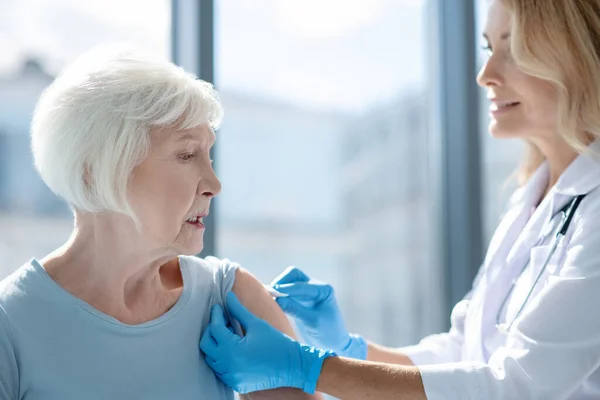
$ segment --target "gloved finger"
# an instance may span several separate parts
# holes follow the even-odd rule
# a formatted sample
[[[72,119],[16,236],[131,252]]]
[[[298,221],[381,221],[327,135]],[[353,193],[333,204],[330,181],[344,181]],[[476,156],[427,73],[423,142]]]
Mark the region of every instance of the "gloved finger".
[[[319,302],[324,301],[332,295],[333,289],[330,285],[318,283],[291,283],[289,284],[276,285],[274,289],[282,293],[287,294],[291,297],[302,301],[313,300],[311,301]]]
[[[228,321],[226,319],[225,314],[223,308],[218,304],[214,304],[211,310],[211,317],[210,324],[213,325],[221,325],[226,326],[228,325]]]
[[[224,312],[223,308],[219,305],[214,305],[211,311],[211,317],[210,328],[214,338],[218,344],[223,340],[230,339],[234,336],[236,336],[234,329],[226,318]]]
[[[282,310],[287,314],[293,317],[297,318],[301,320],[307,320],[311,318],[311,310],[302,305],[296,301],[290,298],[286,297],[281,297],[276,299],[276,301]]]
[[[226,326],[229,331],[233,334],[235,334],[235,331],[232,325],[231,324],[227,324],[227,326]]]
[[[306,274],[296,267],[290,266],[284,270],[281,274],[272,281],[271,286],[279,285],[284,284],[296,282],[308,282],[310,279]]]
[[[250,325],[254,322],[258,320],[254,315],[241,304],[237,297],[233,292],[229,292],[226,297],[226,301],[228,309],[231,314],[242,326],[246,334]]]
[[[220,375],[226,372],[225,364],[221,363],[220,363],[216,360],[206,355],[205,360],[206,364],[218,375]]]
[[[210,325],[208,329],[210,335],[213,340],[216,344],[216,347],[223,347],[230,348],[236,344],[236,343],[241,337],[231,331],[230,329],[223,325]]]
[[[208,355],[205,355],[204,359],[207,365],[214,369],[213,366],[217,364],[217,361],[215,359]]]
[[[201,347],[204,343],[205,346],[210,346],[213,348],[219,347],[217,342],[212,336],[210,326],[208,326],[205,330],[202,336],[200,343]]]
[[[211,357],[215,358],[216,352],[218,347],[216,342],[212,336],[210,331],[210,327],[207,327],[201,338],[199,346],[203,353]]]
[[[228,377],[227,373],[222,373],[212,370],[216,373],[215,374],[219,380],[223,381],[224,384],[224,379],[229,379],[226,377]]]

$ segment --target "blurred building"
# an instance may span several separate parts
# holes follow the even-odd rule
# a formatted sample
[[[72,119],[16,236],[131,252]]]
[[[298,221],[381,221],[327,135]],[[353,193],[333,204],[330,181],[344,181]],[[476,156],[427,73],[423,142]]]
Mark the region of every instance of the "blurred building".
[[[21,69],[14,76],[0,77],[0,211],[4,212],[30,216],[38,213],[47,214],[59,214],[66,215],[68,209],[63,202],[51,193],[42,182],[34,168],[30,149],[29,130],[31,118],[36,101],[45,87],[52,82],[53,77],[46,73],[39,62],[33,59],[25,60]]]
[[[351,329],[356,329],[372,340],[390,345],[399,345],[412,343],[428,331],[427,301],[435,302],[440,293],[429,293],[426,284],[433,273],[430,256],[432,245],[431,219],[427,212],[431,209],[428,192],[428,154],[427,105],[423,94],[412,94],[373,109],[355,121],[343,139],[342,183],[347,237],[351,250],[344,263],[349,290],[342,301]]]
[[[31,118],[36,101],[42,92],[52,81],[53,77],[46,73],[40,63],[34,59],[27,59],[17,73],[10,76],[0,77],[0,279],[32,257],[45,255],[67,239],[72,225],[68,207],[46,187],[35,170],[30,149],[29,130]]]
[[[343,233],[341,202],[341,184],[337,175],[341,153],[340,138],[349,117],[339,113],[302,108],[281,102],[225,91],[222,96],[226,116],[219,131],[217,163],[218,173],[223,185],[223,193],[219,196],[217,231],[218,254],[240,262],[265,282],[269,282],[287,266],[296,264],[316,279],[340,284],[342,262],[346,249]]]

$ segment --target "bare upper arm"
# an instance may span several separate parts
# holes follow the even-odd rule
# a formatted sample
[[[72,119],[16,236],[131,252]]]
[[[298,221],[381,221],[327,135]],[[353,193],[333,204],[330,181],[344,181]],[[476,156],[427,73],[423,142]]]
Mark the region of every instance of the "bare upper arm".
[[[251,273],[241,267],[236,272],[235,281],[232,290],[236,295],[242,304],[251,312],[258,317],[266,321],[275,328],[289,336],[295,339],[295,333],[289,321],[283,312],[271,296],[263,286]],[[262,400],[273,399],[287,399],[294,400],[323,399],[320,395],[311,396],[298,389],[284,388],[279,389],[252,393],[251,395],[241,396],[242,399]]]
[[[251,273],[241,268],[236,271],[235,281],[232,290],[244,306],[256,316],[266,321],[275,328],[291,337],[296,337],[293,329],[286,316],[271,296],[263,286]]]

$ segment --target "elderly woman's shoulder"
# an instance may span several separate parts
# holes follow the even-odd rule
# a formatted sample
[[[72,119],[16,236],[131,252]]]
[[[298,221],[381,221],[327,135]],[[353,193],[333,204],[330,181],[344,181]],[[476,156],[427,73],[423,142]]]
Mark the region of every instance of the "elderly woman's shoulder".
[[[200,271],[213,273],[218,270],[238,269],[240,265],[225,258],[221,259],[216,257],[210,256],[204,258],[196,256],[179,256],[180,264],[185,265],[185,267],[192,269],[200,270]]]
[[[27,303],[28,299],[25,295],[31,292],[30,288],[34,285],[32,277],[32,268],[30,263],[26,263],[26,264],[17,269],[12,273],[1,280],[0,281],[0,313],[9,313],[17,310],[23,307],[23,303]]]
[[[234,283],[236,271],[240,268],[240,265],[227,259],[221,259],[210,256],[203,258],[195,256],[180,256],[180,265],[185,276],[188,271],[193,281],[202,283],[211,282],[216,285],[222,287],[228,287]]]

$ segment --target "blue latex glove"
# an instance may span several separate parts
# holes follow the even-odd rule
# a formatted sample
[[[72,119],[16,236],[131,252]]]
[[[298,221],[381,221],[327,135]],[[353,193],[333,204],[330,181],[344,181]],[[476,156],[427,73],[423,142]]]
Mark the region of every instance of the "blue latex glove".
[[[273,389],[281,387],[293,387],[301,389],[305,392],[311,394],[315,392],[324,359],[335,354],[331,352],[304,345],[281,333],[262,320],[254,316],[242,305],[234,294],[230,292],[226,298],[228,310],[234,318],[238,320],[246,333],[243,338],[229,330],[223,310],[219,305],[215,305],[211,311],[211,322],[201,338],[200,347],[205,354],[206,363],[214,370],[217,376],[223,383],[239,393],[244,394],[255,391]]]
[[[368,347],[367,343],[361,336],[348,333],[340,311],[336,301],[333,286],[326,284],[309,282],[310,278],[299,269],[291,266],[271,284],[276,291],[289,295],[286,297],[277,297],[276,301],[285,313],[295,318],[298,331],[304,341],[316,347],[331,349],[341,356],[358,359],[365,360],[367,356]]]

